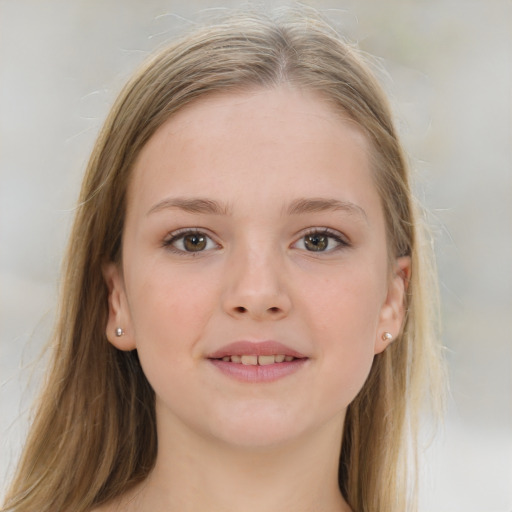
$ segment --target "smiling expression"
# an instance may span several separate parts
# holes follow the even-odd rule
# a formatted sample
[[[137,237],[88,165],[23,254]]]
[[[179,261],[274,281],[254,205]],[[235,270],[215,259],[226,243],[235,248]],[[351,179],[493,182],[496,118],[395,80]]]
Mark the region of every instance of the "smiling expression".
[[[137,350],[144,371],[156,394],[157,421],[201,435],[240,445],[266,445],[298,437],[334,421],[341,429],[346,408],[364,384],[375,355],[390,343],[382,338],[383,331],[398,333],[403,317],[403,281],[396,272],[409,264],[403,257],[390,270],[386,242],[386,231],[381,202],[370,170],[368,143],[362,132],[314,93],[285,87],[214,95],[200,99],[175,114],[151,137],[136,161],[128,191],[126,220],[123,235],[122,265],[109,264],[104,272],[110,291],[110,312],[106,335],[121,350]],[[113,333],[121,325],[126,333],[118,338]]]

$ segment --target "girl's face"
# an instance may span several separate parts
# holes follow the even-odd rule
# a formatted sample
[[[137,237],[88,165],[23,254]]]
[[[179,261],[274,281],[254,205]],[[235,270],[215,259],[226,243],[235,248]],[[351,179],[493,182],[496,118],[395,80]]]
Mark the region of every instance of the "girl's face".
[[[385,349],[384,331],[397,335],[403,319],[404,276],[409,274],[409,259],[401,258],[389,269],[383,211],[369,166],[367,140],[354,124],[341,118],[319,95],[283,86],[275,89],[213,95],[187,106],[166,122],[147,143],[136,162],[128,191],[126,219],[123,236],[122,266],[108,265],[104,273],[110,289],[110,315],[106,333],[112,343],[122,350],[137,350],[144,371],[155,392],[158,426],[242,446],[267,446],[333,426],[341,431],[346,408],[364,384],[375,354]],[[122,327],[125,335],[115,337],[115,328]]]

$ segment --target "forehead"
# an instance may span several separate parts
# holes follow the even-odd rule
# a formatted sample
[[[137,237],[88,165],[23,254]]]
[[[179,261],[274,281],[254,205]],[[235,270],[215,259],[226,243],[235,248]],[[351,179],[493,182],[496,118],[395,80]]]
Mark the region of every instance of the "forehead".
[[[135,164],[129,190],[129,210],[136,206],[148,207],[166,194],[182,196],[207,192],[228,203],[237,199],[263,202],[273,195],[282,202],[297,196],[333,196],[333,189],[356,203],[378,199],[370,170],[368,141],[356,124],[345,118],[322,96],[313,92],[283,86],[275,89],[259,89],[245,92],[215,94],[201,99],[180,110],[162,125],[143,148]]]

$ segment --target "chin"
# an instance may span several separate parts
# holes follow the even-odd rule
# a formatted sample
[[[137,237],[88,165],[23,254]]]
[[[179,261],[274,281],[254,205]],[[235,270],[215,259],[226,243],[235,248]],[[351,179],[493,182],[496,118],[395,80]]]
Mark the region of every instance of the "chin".
[[[237,448],[251,450],[262,450],[276,448],[287,444],[300,437],[300,432],[295,429],[287,428],[281,424],[269,423],[262,425],[255,421],[252,425],[230,425],[230,429],[216,435],[217,439],[221,439],[225,444]]]
[[[232,446],[249,449],[259,449],[272,448],[292,442],[311,429],[312,425],[306,425],[303,421],[305,417],[299,418],[282,407],[275,406],[255,407],[254,402],[250,408],[246,407],[236,411],[232,411],[229,415],[221,415],[226,420],[220,420],[210,427],[210,433],[216,438]]]

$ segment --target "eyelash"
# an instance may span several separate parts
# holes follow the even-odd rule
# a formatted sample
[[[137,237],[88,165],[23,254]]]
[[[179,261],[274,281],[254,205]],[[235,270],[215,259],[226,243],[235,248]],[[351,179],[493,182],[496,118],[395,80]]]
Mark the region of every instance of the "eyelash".
[[[167,249],[172,252],[181,255],[194,255],[198,253],[205,252],[204,250],[200,251],[188,251],[181,249],[176,248],[173,244],[180,240],[184,240],[187,235],[195,235],[200,237],[204,237],[208,239],[206,243],[212,242],[218,247],[220,246],[214,241],[212,237],[205,233],[204,231],[197,228],[183,228],[173,232],[164,240],[162,245]]]
[[[212,237],[199,228],[183,228],[171,233],[164,241],[162,245],[171,252],[181,255],[195,255],[212,249],[207,246],[212,242],[216,247],[220,247],[218,243],[214,241]],[[325,250],[313,251],[304,250],[311,253],[319,252],[320,253],[328,253],[351,247],[350,242],[339,232],[326,227],[320,228],[311,228],[302,234],[296,242],[291,246],[294,246],[306,237],[311,235],[324,236],[335,241],[336,245],[334,248]],[[173,245],[180,240],[184,240],[187,235],[194,235],[207,238],[205,249],[197,251],[189,251],[182,249],[178,249]]]
[[[335,241],[337,245],[334,248],[322,251],[307,251],[313,253],[317,252],[324,253],[329,253],[351,247],[351,244],[346,237],[339,232],[330,228],[324,227],[320,228],[316,227],[317,228],[312,228],[303,233],[299,239],[293,245],[297,244],[300,240],[304,240],[306,236],[314,235],[321,236],[325,236]]]

